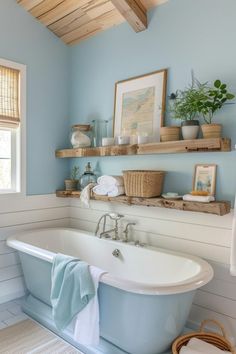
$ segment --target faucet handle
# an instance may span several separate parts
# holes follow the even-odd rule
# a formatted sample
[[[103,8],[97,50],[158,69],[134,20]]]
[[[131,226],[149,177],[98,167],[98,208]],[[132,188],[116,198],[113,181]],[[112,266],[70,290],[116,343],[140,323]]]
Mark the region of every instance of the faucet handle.
[[[136,223],[132,222],[128,223],[127,224],[124,231],[123,232],[125,236],[125,239],[124,237],[123,242],[128,242],[128,237],[129,227],[132,226],[136,225]]]
[[[125,216],[117,213],[110,213],[108,214],[111,219],[114,220],[119,220]]]

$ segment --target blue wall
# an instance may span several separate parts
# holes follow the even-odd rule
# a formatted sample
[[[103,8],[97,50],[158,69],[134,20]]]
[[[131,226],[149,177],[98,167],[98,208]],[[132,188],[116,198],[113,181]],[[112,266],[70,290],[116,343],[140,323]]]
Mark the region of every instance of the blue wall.
[[[57,187],[62,186],[64,178],[68,172],[68,166],[69,162],[65,160],[55,159],[55,149],[63,147],[67,137],[69,127],[68,118],[68,48],[56,37],[39,23],[13,0],[0,0],[0,57],[22,63],[27,65],[27,194],[40,194],[53,193]]]
[[[218,77],[229,84],[232,90],[236,93],[236,78],[235,74],[236,51],[234,47],[236,28],[235,14],[236,10],[235,0],[172,0],[149,12],[149,27],[147,31],[137,34],[126,24],[111,29],[73,47],[67,47],[57,38],[39,23],[13,0],[0,0],[0,57],[26,64],[27,68],[27,194],[39,194],[52,193],[55,189],[63,186],[63,181],[69,172],[70,160],[55,159],[54,154],[55,149],[69,146],[68,134],[70,125],[79,122],[88,122],[95,118],[112,119],[114,99],[114,85],[116,81],[167,67],[169,70],[168,93],[184,87],[190,82],[190,72],[192,67],[200,81],[213,80]],[[217,153],[180,155],[118,157],[90,158],[99,173],[121,173],[122,169],[133,168],[158,168],[168,171],[165,186],[165,191],[176,191],[183,193],[191,189],[193,168],[195,163],[218,163],[218,173],[217,194],[218,198],[233,200],[236,182],[235,152],[221,154]],[[231,136],[234,144],[236,143],[236,105],[225,106],[217,118],[224,122],[224,136]],[[71,161],[80,165],[82,171],[87,159]]]
[[[228,84],[232,91],[236,94],[236,53],[235,44],[236,23],[235,19],[236,7],[235,0],[170,0],[165,4],[149,12],[149,30],[137,34],[126,24],[113,28],[75,46],[70,49],[70,66],[71,70],[70,95],[70,124],[89,121],[95,118],[102,119],[111,119],[113,114],[114,94],[114,85],[116,81],[168,67],[168,93],[172,92],[179,88],[184,88],[190,81],[190,70],[194,69],[195,74],[200,81],[211,81],[219,78]],[[142,168],[161,169],[168,171],[165,186],[165,191],[176,191],[183,193],[191,190],[193,169],[196,163],[216,163],[218,167],[217,190],[217,198],[234,200],[236,181],[236,163],[235,152],[228,153],[206,153],[147,156],[90,158],[92,163],[100,173],[119,174],[124,169],[138,169]],[[224,125],[224,136],[232,136],[233,146],[236,142],[236,105],[228,105],[217,116],[217,121],[222,121]],[[78,164],[83,168],[87,160],[74,160],[71,164]]]

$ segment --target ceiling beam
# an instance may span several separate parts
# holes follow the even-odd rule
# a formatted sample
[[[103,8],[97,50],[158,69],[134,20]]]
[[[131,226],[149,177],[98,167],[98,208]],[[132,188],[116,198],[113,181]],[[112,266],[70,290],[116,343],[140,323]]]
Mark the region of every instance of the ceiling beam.
[[[144,30],[147,29],[147,11],[145,7],[143,5],[140,0],[111,0],[113,4],[122,15],[136,32],[139,32]]]

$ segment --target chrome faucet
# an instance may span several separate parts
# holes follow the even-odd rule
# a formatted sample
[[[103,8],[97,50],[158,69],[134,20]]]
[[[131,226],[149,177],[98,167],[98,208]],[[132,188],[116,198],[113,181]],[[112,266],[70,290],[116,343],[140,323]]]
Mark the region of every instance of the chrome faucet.
[[[124,231],[123,230],[124,237],[123,242],[128,242],[129,240],[129,236],[128,238],[129,232],[129,227],[132,226],[136,225],[136,223],[132,222],[128,223],[127,224]]]
[[[124,217],[123,215],[115,213],[107,213],[103,215],[102,216],[99,220],[95,231],[95,235],[98,235],[98,233],[100,226],[100,225],[103,220],[103,231],[99,234],[99,238],[100,238],[104,237],[102,236],[109,237],[111,236],[109,234],[114,232],[114,235],[112,239],[117,240],[118,240],[118,221],[123,217]],[[106,222],[108,216],[111,220],[115,221],[115,227],[111,229],[107,230],[106,229]]]

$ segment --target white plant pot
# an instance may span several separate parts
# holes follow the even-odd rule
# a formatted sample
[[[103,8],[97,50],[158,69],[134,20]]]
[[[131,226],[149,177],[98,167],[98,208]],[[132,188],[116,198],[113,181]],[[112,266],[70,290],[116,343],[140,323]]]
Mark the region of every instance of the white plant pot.
[[[181,127],[182,135],[183,139],[185,140],[189,140],[196,139],[198,136],[199,130],[199,126],[195,125],[186,125],[188,126],[183,126]]]

